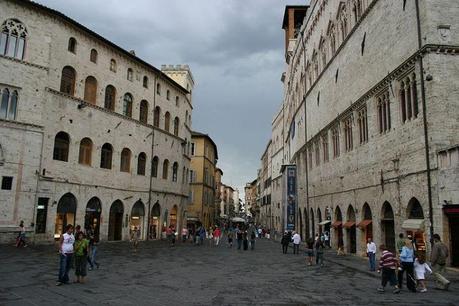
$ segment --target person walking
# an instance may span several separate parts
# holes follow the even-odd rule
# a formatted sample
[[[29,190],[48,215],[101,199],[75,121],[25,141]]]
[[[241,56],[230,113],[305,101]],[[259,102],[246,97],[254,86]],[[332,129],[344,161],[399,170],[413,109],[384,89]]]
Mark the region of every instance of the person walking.
[[[74,247],[75,263],[75,274],[77,278],[76,283],[84,283],[87,273],[86,269],[87,265],[87,257],[89,253],[89,242],[84,236],[83,232],[79,232],[77,235]]]
[[[283,254],[287,254],[288,250],[288,246],[290,242],[290,236],[287,231],[285,231],[283,236],[281,240],[282,247],[283,253]]]
[[[206,231],[204,226],[201,226],[199,232],[199,245],[203,245],[204,243],[204,242],[206,235]]]
[[[219,244],[221,235],[221,231],[219,227],[216,227],[216,228],[213,234],[214,238],[215,246],[218,246]]]
[[[436,281],[436,285],[438,289],[444,290],[448,290],[450,283],[451,282],[444,277],[446,262],[449,255],[448,247],[442,242],[440,237],[438,234],[434,234],[433,237],[434,245],[432,249],[431,256],[431,262],[433,273],[434,278],[435,277]]]
[[[316,241],[316,264],[319,265],[321,266],[319,267],[323,267],[324,252],[325,246],[323,241],[319,239],[319,240]]]
[[[248,235],[247,231],[244,231],[243,234],[243,249],[244,251],[248,250]]]
[[[324,234],[325,246],[329,248],[331,248],[330,241],[330,236],[327,230]]]
[[[97,236],[96,237],[92,224],[88,229],[86,234],[89,239],[89,248],[90,252],[87,258],[88,258],[88,262],[90,265],[89,270],[93,270],[95,265],[99,270],[99,263],[97,263],[96,259],[97,251],[99,240]]]
[[[314,242],[313,238],[309,238],[306,242],[306,253],[308,257],[308,266],[310,266],[313,264],[314,252]]]
[[[367,247],[367,256],[369,259],[370,272],[371,271],[376,271],[376,252],[377,248],[375,243],[373,242],[372,238],[368,238]]]
[[[424,293],[428,291],[427,290],[425,280],[425,276],[427,272],[432,273],[432,271],[428,264],[425,262],[425,258],[424,255],[420,255],[419,257],[415,259],[414,266],[415,273],[416,279],[420,288],[420,292]]]
[[[176,231],[175,226],[171,225],[170,227],[171,233],[171,246],[174,247],[175,245],[176,239],[176,235],[179,233],[176,233]]]
[[[234,235],[232,231],[228,231],[227,237],[228,241],[228,247],[231,248],[232,248],[233,244],[233,235]]]
[[[298,255],[299,253],[299,248],[301,241],[301,236],[296,232],[292,232],[294,233],[292,238],[293,244],[293,253]]]
[[[252,230],[250,236],[250,242],[251,250],[254,250],[255,246],[256,235],[254,230]]]
[[[136,252],[137,252],[139,241],[140,232],[138,231],[137,227],[134,227],[133,231],[132,229],[130,240],[132,244],[135,253]]]
[[[27,247],[26,240],[26,229],[24,225],[24,221],[22,220],[21,219],[19,226],[19,230],[18,235],[16,241],[16,246],[17,248],[22,247]]]
[[[72,258],[74,250],[73,243],[74,245],[75,239],[73,233],[73,225],[69,224],[66,225],[64,234],[61,235],[59,243],[59,255],[60,259],[59,264],[59,269],[58,280],[55,286],[59,286],[63,284],[68,284],[69,280],[68,273],[71,267]]]
[[[398,274],[398,285],[400,290],[402,288],[403,280],[403,276],[406,271],[406,284],[408,289],[412,292],[416,292],[416,286],[414,276],[414,253],[413,246],[411,240],[407,239],[405,241],[405,246],[403,246],[400,255],[400,266]]]
[[[186,242],[188,235],[188,229],[184,226],[182,229],[181,233],[182,237],[182,241],[183,243]]]
[[[237,245],[238,245],[237,249],[240,250],[242,246],[243,235],[242,231],[237,229],[236,235],[237,239]]]
[[[378,273],[382,272],[381,273],[381,285],[378,289],[379,292],[383,293],[388,282],[394,287],[393,293],[396,294],[400,292],[400,290],[398,287],[396,279],[397,260],[392,252],[391,253],[385,245],[380,245],[381,254],[379,264]]]

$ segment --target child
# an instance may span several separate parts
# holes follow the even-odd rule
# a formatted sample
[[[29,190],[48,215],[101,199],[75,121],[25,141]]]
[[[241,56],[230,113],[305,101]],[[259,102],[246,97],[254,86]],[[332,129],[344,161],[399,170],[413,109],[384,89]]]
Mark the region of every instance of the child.
[[[427,292],[425,281],[425,277],[426,271],[430,273],[432,273],[432,271],[428,264],[425,261],[424,255],[420,255],[419,257],[415,259],[414,266],[416,278],[421,289],[420,292]]]
[[[390,282],[390,285],[394,287],[393,293],[396,294],[400,292],[400,290],[397,285],[396,277],[397,261],[393,253],[389,251],[385,245],[381,245],[380,250],[382,251],[379,266],[378,273],[380,272],[382,273],[381,280],[381,286],[377,289],[381,293],[385,291],[385,287],[387,284],[387,282]]]

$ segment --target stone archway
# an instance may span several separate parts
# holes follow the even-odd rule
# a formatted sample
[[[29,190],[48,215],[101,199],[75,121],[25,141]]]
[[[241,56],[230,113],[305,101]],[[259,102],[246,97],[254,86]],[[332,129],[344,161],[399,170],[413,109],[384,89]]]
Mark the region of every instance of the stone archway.
[[[339,206],[337,206],[335,210],[335,212],[334,216],[335,220],[332,225],[334,227],[335,231],[335,242],[338,248],[344,248],[343,229],[342,218],[342,214],[341,210]]]
[[[355,211],[352,205],[348,205],[347,216],[347,221],[344,225],[344,226],[347,230],[346,229],[347,239],[347,251],[350,253],[356,253],[356,245],[357,247],[356,240],[356,218]]]
[[[372,214],[371,209],[368,203],[365,202],[362,208],[362,220],[358,225],[358,227],[362,230],[363,234],[364,235],[361,235],[362,250],[363,250],[363,246],[367,243],[368,239],[373,239],[373,233]]]
[[[135,202],[131,210],[130,220],[129,227],[130,233],[135,229],[137,229],[140,233],[140,237],[144,237],[144,228],[143,230],[145,211],[145,206],[143,202],[140,199],[136,202]]]
[[[381,221],[381,239],[388,249],[395,252],[395,234],[394,215],[393,210],[389,202],[385,201],[382,207],[381,216],[382,216]]]
[[[178,222],[177,217],[178,217],[177,214],[178,210],[177,205],[174,205],[171,210],[169,216],[169,226],[173,226],[177,231],[177,224],[178,226],[177,220]]]
[[[314,239],[315,239],[315,224],[314,211],[311,207],[310,209],[310,213],[311,227],[311,234]]]
[[[65,227],[69,224],[75,225],[76,212],[77,206],[77,201],[75,197],[72,193],[65,193],[60,199],[57,206],[57,210],[56,214],[55,225],[54,238],[58,240],[63,233]]]
[[[92,228],[94,234],[94,238],[99,241],[100,235],[100,226],[102,206],[100,199],[96,197],[92,197],[88,202],[86,207],[85,216],[85,222],[84,227],[86,230],[90,228]]]
[[[119,200],[115,200],[117,201],[113,202],[110,208],[109,220],[108,241],[113,241],[122,240],[122,234],[123,220],[124,208],[123,203]]]
[[[149,231],[150,235],[150,239],[158,239],[161,232],[160,229],[160,225],[161,207],[158,201],[153,205],[153,206],[150,217],[150,229]]]

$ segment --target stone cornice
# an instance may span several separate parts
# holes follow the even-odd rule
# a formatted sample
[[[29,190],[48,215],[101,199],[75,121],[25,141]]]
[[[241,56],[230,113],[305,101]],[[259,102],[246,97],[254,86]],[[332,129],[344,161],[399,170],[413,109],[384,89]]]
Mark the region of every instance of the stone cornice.
[[[23,60],[18,59],[16,58],[3,55],[0,55],[0,58],[8,60],[14,62],[22,64],[28,66],[36,68],[47,71],[49,71],[49,68],[47,67],[36,64]]]

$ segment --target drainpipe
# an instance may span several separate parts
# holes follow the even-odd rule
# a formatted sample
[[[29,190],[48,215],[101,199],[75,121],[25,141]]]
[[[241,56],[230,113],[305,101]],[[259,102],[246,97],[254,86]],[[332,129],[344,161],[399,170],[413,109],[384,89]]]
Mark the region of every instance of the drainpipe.
[[[304,127],[305,133],[305,166],[306,198],[306,207],[308,215],[308,220],[309,218],[310,209],[309,200],[309,179],[308,170],[309,164],[308,166],[307,151],[307,135],[308,137],[307,130],[307,109],[306,96],[307,92],[306,87],[306,74],[304,75],[305,79],[304,86],[303,85],[304,93],[304,97],[303,101],[304,105],[304,123],[305,129]],[[306,48],[304,38],[304,32],[300,32],[301,36],[301,41],[303,48],[303,53],[304,67],[306,67]],[[306,237],[309,237],[309,227],[308,225],[307,233]],[[309,224],[309,219],[308,222]]]
[[[153,125],[151,134],[152,138],[151,147],[150,177],[149,185],[148,204],[148,208],[147,223],[148,225],[146,233],[147,233],[147,238],[145,239],[149,240],[150,239],[151,215],[151,204],[152,196],[151,198],[152,188],[152,169],[153,165],[154,149],[154,137],[155,133],[154,123]],[[154,96],[153,94],[153,113],[154,115],[156,103],[155,105],[156,95],[156,87],[157,77],[155,74],[154,78],[153,87]],[[154,121],[154,116],[153,119]]]
[[[431,166],[430,166],[428,129],[427,122],[427,111],[425,91],[424,77],[423,58],[422,54],[419,54],[420,71],[421,75],[420,79],[421,91],[421,96],[423,115],[423,125],[425,144],[425,153],[427,176],[428,197],[429,211],[430,233],[431,240],[434,234],[433,221],[433,209],[431,185]],[[422,42],[421,27],[419,7],[419,0],[415,0],[416,12],[417,25],[418,43],[418,52],[420,52],[422,47]]]
[[[38,207],[38,192],[40,177],[42,169],[42,162],[44,147],[44,133],[42,130],[41,134],[42,138],[41,146],[42,146],[40,154],[39,166],[37,176],[35,193],[34,198],[34,207],[33,212],[32,223],[34,224],[32,238],[32,242],[35,243],[36,229],[36,220],[35,220]],[[45,234],[46,232],[46,227],[45,229]]]

